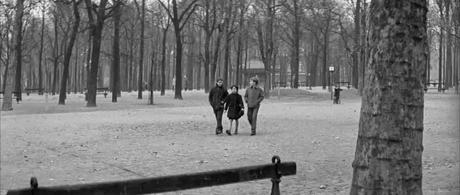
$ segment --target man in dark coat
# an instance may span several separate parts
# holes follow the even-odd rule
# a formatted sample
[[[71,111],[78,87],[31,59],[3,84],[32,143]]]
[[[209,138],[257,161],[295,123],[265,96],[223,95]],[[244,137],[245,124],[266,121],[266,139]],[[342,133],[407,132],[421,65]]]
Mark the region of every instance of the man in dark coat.
[[[258,111],[260,106],[260,104],[264,98],[264,94],[263,90],[259,87],[258,86],[258,78],[254,77],[250,79],[250,87],[247,88],[244,97],[246,103],[247,103],[248,110],[247,117],[248,115],[248,120],[251,126],[251,136],[255,135],[256,133],[256,128]]]
[[[209,95],[209,102],[213,109],[216,118],[217,124],[216,131],[216,135],[222,134],[223,130],[222,121],[222,117],[224,109],[224,105],[226,97],[227,97],[228,93],[226,89],[223,85],[223,79],[218,79],[215,87],[210,90]]]

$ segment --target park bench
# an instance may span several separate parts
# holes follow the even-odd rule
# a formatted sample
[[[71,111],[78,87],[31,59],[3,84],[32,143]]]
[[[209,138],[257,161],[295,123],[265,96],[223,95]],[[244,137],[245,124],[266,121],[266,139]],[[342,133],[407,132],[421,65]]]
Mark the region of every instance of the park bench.
[[[278,156],[273,156],[271,164],[258,165],[227,169],[196,173],[157,177],[146,178],[118,181],[95,183],[72,185],[55,186],[47,187],[38,187],[38,183],[36,178],[32,177],[30,183],[30,188],[8,190],[7,195],[48,195],[55,194],[76,195],[117,194],[136,194],[159,193],[168,192],[227,184],[270,178],[272,182],[271,195],[280,195],[279,185],[281,176],[296,175],[296,162],[282,162]]]
[[[430,83],[426,83],[425,86],[424,91],[427,92],[429,88],[429,86],[431,86],[432,84],[433,88],[434,89],[438,89],[437,86],[437,85],[441,85],[442,87],[441,86],[441,91],[444,93],[447,88],[445,87],[443,82],[439,83],[440,82],[428,82]]]
[[[19,103],[20,100],[21,102],[21,100],[17,92],[15,91],[12,92],[16,98],[17,103]],[[2,96],[0,96],[0,99],[3,99],[4,91],[0,91],[0,94],[2,94]]]
[[[103,94],[104,96],[104,98],[106,98],[108,94],[109,88],[105,87],[101,88],[96,88],[96,95],[99,94]],[[87,91],[86,87],[84,90],[86,91],[85,94],[85,100],[87,100]]]
[[[41,92],[45,89],[41,88],[25,88],[25,89],[27,96],[29,96],[31,92],[36,91],[38,91],[40,95],[40,91]]]
[[[280,87],[286,88],[287,87],[287,83],[285,82],[275,82],[275,86]],[[296,83],[299,85],[297,86],[308,86],[305,84],[308,84],[304,81],[300,81]]]
[[[335,82],[336,86],[339,86],[339,89],[342,84],[346,84],[348,90],[349,88],[350,90],[351,86],[349,81],[342,81],[338,82]]]

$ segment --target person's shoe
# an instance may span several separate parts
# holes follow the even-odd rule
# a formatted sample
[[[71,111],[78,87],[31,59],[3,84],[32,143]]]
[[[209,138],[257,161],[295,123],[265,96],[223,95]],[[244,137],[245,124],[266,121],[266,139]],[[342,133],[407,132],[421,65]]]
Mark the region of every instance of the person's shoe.
[[[256,135],[256,131],[254,130],[252,130],[250,135],[252,136]]]
[[[227,135],[231,136],[232,135],[230,130],[227,130],[225,131]]]
[[[222,134],[222,130],[216,130],[216,135],[218,135]]]
[[[235,130],[234,135],[237,135],[238,134],[238,130]]]

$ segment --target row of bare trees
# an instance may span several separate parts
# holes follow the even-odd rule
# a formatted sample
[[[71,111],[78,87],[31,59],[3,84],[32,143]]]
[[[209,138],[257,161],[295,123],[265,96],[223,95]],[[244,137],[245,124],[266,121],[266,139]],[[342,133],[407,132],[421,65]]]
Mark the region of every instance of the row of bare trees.
[[[369,27],[369,4],[367,0],[346,1],[324,0],[189,0],[185,1],[113,0],[92,1],[88,0],[45,1],[41,0],[9,0],[1,4],[0,55],[1,86],[7,101],[13,92],[21,99],[23,90],[27,88],[59,95],[59,104],[65,104],[66,93],[71,91],[75,93],[87,90],[88,96],[87,106],[96,106],[97,87],[109,87],[116,96],[112,96],[112,101],[116,102],[122,91],[137,91],[138,98],[142,99],[142,91],[148,87],[151,91],[158,90],[164,95],[166,89],[175,89],[175,98],[182,99],[182,89],[204,89],[207,93],[218,77],[223,77],[226,86],[234,84],[244,87],[255,60],[264,64],[256,74],[264,78],[263,88],[267,93],[279,83],[290,83],[291,88],[298,88],[300,83],[326,88],[331,81],[350,81],[354,87],[361,91],[365,83],[364,77],[369,59],[368,41]],[[428,17],[431,65],[427,64],[426,84],[435,79],[446,84],[442,87],[458,89],[458,64],[459,36],[458,1],[436,0],[430,6]],[[333,65],[336,71],[331,74],[327,69]],[[11,109],[8,102],[5,109]]]

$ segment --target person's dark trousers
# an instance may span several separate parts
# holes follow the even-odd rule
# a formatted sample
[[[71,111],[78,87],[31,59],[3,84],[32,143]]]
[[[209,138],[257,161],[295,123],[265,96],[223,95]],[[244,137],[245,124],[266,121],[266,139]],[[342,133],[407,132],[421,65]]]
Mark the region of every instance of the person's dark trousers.
[[[222,123],[223,109],[218,109],[220,110],[214,110],[214,112],[216,119],[217,123],[216,130],[216,134],[218,134],[222,133],[223,128]]]
[[[251,128],[251,135],[255,135],[256,131],[257,122],[257,118],[259,107],[260,106],[255,106],[257,107],[249,108],[248,109],[248,113],[247,113],[249,124],[250,122]]]

